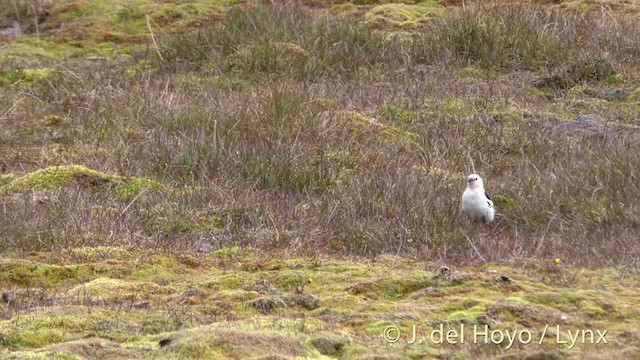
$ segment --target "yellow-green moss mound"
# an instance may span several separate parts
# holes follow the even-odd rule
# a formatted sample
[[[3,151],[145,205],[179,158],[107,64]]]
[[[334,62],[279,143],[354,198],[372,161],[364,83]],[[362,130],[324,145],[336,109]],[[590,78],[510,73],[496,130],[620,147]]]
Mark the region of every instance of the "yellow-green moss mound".
[[[86,167],[78,165],[65,165],[63,166],[54,166],[41,169],[17,178],[0,188],[0,194],[6,194],[27,191],[38,191],[58,189],[68,185],[73,181],[78,183],[83,186],[92,187],[97,187],[103,185],[112,184],[116,186],[120,192],[126,195],[134,194],[145,189],[162,189],[163,185],[151,179],[135,177],[128,178],[118,175],[104,173],[90,169]]]
[[[414,29],[419,27],[432,18],[440,16],[444,13],[444,7],[436,1],[426,1],[414,5],[398,3],[394,3],[384,4],[373,7],[370,11],[366,13],[364,23],[370,26],[381,28],[387,28],[392,27],[407,29]]]
[[[0,86],[6,86],[25,85],[42,82],[48,78],[52,74],[52,70],[47,68],[43,68],[41,69],[34,69],[14,70],[6,72],[0,72]]]

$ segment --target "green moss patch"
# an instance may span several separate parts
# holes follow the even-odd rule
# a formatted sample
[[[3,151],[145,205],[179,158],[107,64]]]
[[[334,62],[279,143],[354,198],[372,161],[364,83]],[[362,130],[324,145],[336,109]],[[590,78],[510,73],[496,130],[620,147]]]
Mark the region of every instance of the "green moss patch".
[[[39,191],[57,189],[69,185],[72,181],[76,181],[80,185],[88,187],[94,187],[113,184],[118,188],[123,195],[132,195],[146,189],[161,189],[164,187],[159,183],[151,179],[132,177],[134,178],[126,178],[118,175],[108,174],[93,170],[83,166],[77,165],[65,165],[63,166],[54,166],[38,170],[23,176],[15,179],[6,185],[0,188],[0,194],[6,194],[27,191]]]
[[[53,71],[47,68],[40,69],[35,69],[13,70],[6,72],[0,72],[0,86],[15,86],[28,85],[43,82],[52,75]]]
[[[425,1],[414,5],[399,3],[382,4],[374,7],[365,14],[364,24],[380,28],[393,28],[414,29],[418,28],[431,18],[441,16],[444,12],[444,7],[436,1]]]
[[[7,61],[11,61],[23,67],[36,66],[51,66],[58,63],[63,60],[76,59],[89,59],[93,60],[111,58],[117,56],[129,56],[134,52],[135,46],[119,44],[109,41],[76,40],[67,38],[63,36],[46,39],[38,39],[30,37],[24,37],[12,42],[9,42],[3,52],[3,60]]]

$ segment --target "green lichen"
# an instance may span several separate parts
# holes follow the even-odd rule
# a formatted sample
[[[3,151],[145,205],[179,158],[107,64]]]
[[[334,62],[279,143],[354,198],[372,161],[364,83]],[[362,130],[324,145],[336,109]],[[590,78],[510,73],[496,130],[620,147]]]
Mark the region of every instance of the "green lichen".
[[[83,283],[69,289],[66,295],[66,300],[72,302],[93,303],[97,302],[102,303],[116,303],[121,300],[126,299],[135,299],[146,298],[148,293],[159,294],[172,291],[170,288],[162,287],[150,282],[133,282],[110,278],[100,277],[85,283]]]
[[[39,191],[59,188],[68,185],[75,176],[91,178],[100,181],[118,181],[119,177],[103,173],[78,165],[71,165],[67,166],[56,166],[40,169],[16,179],[4,187],[0,189],[0,193],[5,193],[20,192],[28,190]]]
[[[125,180],[126,184],[123,184],[119,189],[120,193],[127,196],[132,196],[138,194],[143,191],[152,190],[160,190],[165,187],[157,181],[146,178],[133,177]]]
[[[84,186],[93,187],[108,184],[114,184],[123,195],[133,195],[148,189],[156,190],[165,188],[162,184],[150,179],[133,177],[128,178],[116,175],[99,172],[80,165],[65,165],[63,166],[54,166],[41,169],[15,179],[6,185],[0,188],[0,194],[4,194],[28,191],[39,191],[57,189],[68,185],[74,180]]]
[[[134,50],[134,46],[124,45],[118,45],[112,42],[97,42],[86,40],[74,40],[61,36],[59,37],[52,37],[46,40],[38,39],[30,37],[25,37],[8,44],[4,53],[6,60],[12,60],[21,64],[28,64],[25,66],[49,66],[57,63],[63,59],[73,59],[97,57],[108,58],[120,55],[131,55]]]
[[[66,266],[51,264],[42,264],[38,262],[23,260],[3,261],[3,270],[0,274],[0,284],[6,286],[10,284],[14,284],[23,287],[53,286],[79,280],[77,279],[82,276],[83,270],[77,266]]]
[[[13,70],[6,72],[0,72],[0,86],[20,86],[33,84],[43,82],[53,74],[53,70],[46,68],[41,69],[35,69]]]
[[[68,54],[65,46],[52,41],[39,39],[30,37],[25,37],[9,44],[6,54],[10,56],[32,58],[58,58],[63,57]]]

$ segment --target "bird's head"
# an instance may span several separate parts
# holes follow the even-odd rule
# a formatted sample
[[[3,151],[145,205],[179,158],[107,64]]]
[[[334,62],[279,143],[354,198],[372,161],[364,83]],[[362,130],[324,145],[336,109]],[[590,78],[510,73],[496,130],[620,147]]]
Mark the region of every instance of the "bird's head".
[[[481,177],[476,174],[472,174],[468,176],[467,183],[468,188],[473,189],[483,189],[483,181]]]

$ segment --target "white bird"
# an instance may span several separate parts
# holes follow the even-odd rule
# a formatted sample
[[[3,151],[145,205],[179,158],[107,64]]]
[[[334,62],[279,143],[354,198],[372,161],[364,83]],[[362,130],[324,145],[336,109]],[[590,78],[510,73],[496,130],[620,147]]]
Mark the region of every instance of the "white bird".
[[[472,174],[468,176],[467,187],[462,196],[461,202],[462,210],[472,221],[482,221],[488,224],[494,220],[495,210],[492,201],[487,193],[485,192],[482,178],[476,174]]]

